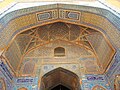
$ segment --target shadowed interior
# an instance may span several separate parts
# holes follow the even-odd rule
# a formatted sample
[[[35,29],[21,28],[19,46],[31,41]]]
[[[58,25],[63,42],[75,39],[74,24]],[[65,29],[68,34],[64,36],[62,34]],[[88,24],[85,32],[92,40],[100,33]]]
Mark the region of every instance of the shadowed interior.
[[[67,88],[64,90],[80,90],[79,81],[79,80],[78,76],[70,71],[67,70],[62,68],[58,68],[56,69],[51,71],[46,74],[42,77],[42,84],[44,85],[41,85],[42,90],[60,90],[55,88],[59,88],[59,85],[63,87],[61,88]]]
[[[52,90],[70,90],[70,89],[62,85],[57,85],[57,86],[51,89]]]

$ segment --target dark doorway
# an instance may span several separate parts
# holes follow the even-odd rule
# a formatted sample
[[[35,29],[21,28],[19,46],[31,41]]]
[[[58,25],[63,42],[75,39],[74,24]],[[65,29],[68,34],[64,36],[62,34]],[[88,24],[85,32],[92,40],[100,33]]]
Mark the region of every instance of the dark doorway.
[[[70,90],[70,89],[62,85],[59,85],[55,87],[50,90]]]

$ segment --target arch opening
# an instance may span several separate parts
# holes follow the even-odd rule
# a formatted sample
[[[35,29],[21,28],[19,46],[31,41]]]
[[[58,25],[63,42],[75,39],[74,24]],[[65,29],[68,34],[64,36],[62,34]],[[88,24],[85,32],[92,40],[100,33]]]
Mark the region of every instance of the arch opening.
[[[41,83],[41,89],[44,90],[60,90],[58,89],[65,90],[80,90],[79,79],[79,77],[77,75],[70,71],[62,68],[58,68],[56,69],[51,71],[46,74],[42,77],[42,82],[41,80],[42,85]]]
[[[62,47],[58,47],[54,49],[54,56],[56,57],[60,57],[65,56],[65,49]]]

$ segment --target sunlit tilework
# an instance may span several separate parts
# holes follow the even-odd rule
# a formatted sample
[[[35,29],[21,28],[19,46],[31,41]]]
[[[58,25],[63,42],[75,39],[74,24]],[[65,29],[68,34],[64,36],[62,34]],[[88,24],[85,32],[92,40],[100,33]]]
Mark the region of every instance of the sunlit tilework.
[[[19,48],[16,44],[14,40],[14,44],[13,42],[10,48],[9,48],[5,55],[6,55],[6,56],[9,61],[8,61],[11,65],[15,71],[16,71],[20,61],[21,54],[19,50]]]
[[[109,40],[113,40],[111,42],[113,42],[113,45],[115,44],[116,47],[119,47],[119,39],[120,39],[119,36],[120,35],[118,30],[119,30],[119,26],[118,27],[119,23],[118,23],[119,22],[119,19],[117,20],[116,17],[114,18],[115,20],[114,20],[115,22],[112,22],[113,19],[110,18],[111,16],[109,17],[109,15],[107,16],[106,17],[108,17],[107,19],[109,19],[112,22],[112,24],[110,22],[108,22],[108,20],[107,21],[105,17],[103,17],[100,15],[99,17],[98,14],[95,15],[92,14],[92,15],[89,15],[90,14],[89,12],[86,12],[86,15],[88,15],[88,17],[89,19],[87,19],[85,20],[85,17],[84,20],[82,21],[82,17],[80,23],[84,24],[84,25],[90,25],[91,24],[92,27],[94,27],[94,26],[98,28],[100,26],[100,28],[102,28],[105,33],[106,34],[109,36]],[[2,33],[1,35],[3,35],[3,36],[1,36],[1,39],[3,42],[0,42],[3,43],[1,46],[4,47],[6,45],[7,46],[8,43],[8,38],[10,41],[11,39],[9,39],[9,38],[11,38],[11,36],[14,37],[15,34],[18,34],[13,32],[16,32],[17,30],[21,28],[19,25],[22,25],[22,27],[26,26],[26,25],[30,25],[30,23],[32,23],[33,24],[33,22],[31,22],[29,23],[29,22],[25,22],[25,18],[27,18],[27,21],[28,21],[29,19],[26,17],[25,16],[19,17],[19,19],[17,19],[15,21],[13,20],[11,21],[12,23],[8,23],[8,25],[9,25],[8,27],[6,26],[7,28],[9,28],[9,30],[6,29],[4,29],[5,30],[5,34]],[[106,88],[106,89],[110,90],[110,89],[107,84],[106,81],[102,81],[101,79],[100,82],[96,80],[100,79],[100,78],[96,78],[97,76],[93,76],[93,81],[91,80],[91,84],[88,83],[86,83],[87,81],[83,84],[84,85],[84,89],[92,89],[94,86],[97,86],[99,84],[102,87]],[[78,76],[80,73],[79,73],[79,70],[76,70],[76,67],[79,67],[76,65],[74,63],[73,65],[70,65],[70,64],[64,64],[64,65],[63,64],[60,64],[60,65],[56,66],[55,65],[52,65],[50,66],[48,65],[48,66],[46,65],[48,67],[48,70],[46,70],[47,72],[44,72],[44,74],[50,71],[49,70],[53,70],[54,68],[63,67],[74,72],[74,73],[77,73]],[[97,49],[100,51],[97,53],[101,55],[99,57],[101,57],[103,55],[103,53],[101,54],[99,52],[106,50],[111,51],[111,49],[108,47],[107,43],[105,42],[105,40],[102,39],[100,48]],[[22,83],[19,83],[19,86],[17,82],[15,87],[14,87],[14,90],[21,88],[21,87],[25,87],[29,89],[33,89],[33,87],[35,87],[34,85],[34,83],[31,84],[31,87],[30,84],[26,84],[22,86],[22,84],[24,84],[23,82]],[[89,9],[88,8],[84,9],[85,10],[87,11],[86,9],[88,9],[88,11],[91,11],[92,12],[92,10],[93,10],[93,13],[94,11],[99,13],[100,9],[97,11],[97,8],[96,11],[90,8]],[[29,81],[31,79],[29,78],[29,80],[27,79],[27,80],[25,78],[24,79],[21,79],[26,82],[26,81]],[[48,55],[46,54],[47,52],[44,51],[44,53],[45,55]],[[102,62],[103,65],[106,66],[104,65],[105,63],[104,61]],[[118,72],[119,70],[116,70],[116,72],[115,72],[117,75],[118,73],[116,73],[116,72]],[[113,26],[116,23],[117,26],[115,27],[115,26]],[[16,65],[13,65],[15,69],[16,69],[15,67],[16,67]],[[10,19],[6,19],[8,22]],[[99,20],[99,22],[96,22],[96,20]],[[104,49],[101,49],[101,47],[104,47]],[[106,53],[108,56],[110,53]],[[74,8],[77,8],[79,10],[78,7],[74,7]],[[38,67],[39,69],[41,69],[41,67]],[[37,73],[39,73],[39,71],[36,71]],[[74,20],[71,21],[71,22],[74,22]],[[7,22],[4,23],[4,26]],[[7,41],[4,45],[4,42]],[[15,51],[19,51],[15,49]],[[103,13],[103,12],[100,12],[100,13]],[[33,20],[34,18],[30,20]],[[21,23],[23,21],[24,23]],[[18,23],[15,23],[15,22],[18,22]],[[31,53],[31,56],[33,53]],[[102,57],[102,59],[105,59]],[[85,70],[83,70],[83,73]],[[19,14],[21,13],[19,12]],[[23,19],[22,17],[24,17]],[[14,24],[12,24],[14,22]],[[9,26],[11,26],[10,28]],[[9,32],[9,34],[7,34]],[[16,58],[15,60],[17,60]],[[73,58],[72,60],[74,60]],[[13,61],[11,60],[11,62]],[[71,7],[68,7],[71,8]],[[26,10],[25,10],[26,13]],[[105,16],[105,15],[102,15]],[[14,33],[14,36],[13,33]],[[14,50],[12,51],[13,52]],[[18,55],[18,54],[15,54]],[[108,58],[108,57],[105,57]],[[45,67],[42,68],[44,70],[43,68]],[[110,80],[113,81],[113,80]],[[31,11],[32,12],[32,10]],[[91,19],[93,19],[91,20]],[[14,21],[12,22],[12,21]],[[36,21],[35,22],[36,23]],[[88,23],[86,24],[86,23]],[[115,36],[115,35],[117,35]],[[2,39],[3,38],[3,40]],[[71,47],[71,48],[73,48]],[[13,55],[15,55],[13,54]],[[80,69],[82,71],[82,70]],[[38,75],[39,76],[39,74]],[[19,79],[18,80],[19,81]],[[63,5],[64,6],[64,5]],[[68,6],[69,6],[69,5]],[[67,6],[66,6],[67,7]],[[51,7],[50,8],[51,8]],[[32,8],[33,9],[33,8]],[[82,8],[83,9],[83,8]],[[35,9],[34,9],[35,10]],[[81,11],[80,11],[81,12]],[[17,13],[16,14],[17,14]],[[104,13],[105,14],[105,13]],[[31,16],[32,17],[32,16]],[[7,17],[8,18],[8,17]],[[84,21],[85,21],[85,22]],[[83,22],[84,22],[84,23]],[[107,24],[106,24],[107,23]],[[3,25],[3,24],[2,24]],[[11,24],[11,25],[10,24]],[[117,28],[118,28],[118,29]],[[11,30],[11,31],[10,31]],[[109,32],[110,31],[110,32]],[[117,39],[116,39],[117,38]],[[99,40],[98,40],[99,41]],[[76,49],[77,50],[77,49]],[[28,58],[28,57],[27,58]],[[16,63],[17,64],[17,63]],[[89,63],[88,63],[89,64]],[[42,70],[41,70],[42,71]],[[99,76],[99,75],[98,75]],[[17,80],[17,79],[16,79]],[[113,83],[113,82],[112,82]],[[37,86],[36,87],[37,87]]]
[[[104,20],[105,18],[102,17],[102,16],[95,15],[96,16],[96,18],[94,18],[94,14],[89,14],[93,16],[89,16],[88,14],[87,16],[89,18],[89,17],[94,20],[89,21],[89,22],[84,21],[83,19],[84,19],[84,17],[82,17],[81,22],[85,22],[90,24],[91,23],[91,24],[94,24],[95,26],[97,25],[98,26],[99,25],[99,27],[101,27],[103,30],[106,29],[105,27],[111,27],[112,26],[113,28],[115,28],[114,31],[117,31],[113,33],[117,33],[114,35],[115,36],[119,38],[118,36],[119,36],[119,33],[117,32],[118,29],[117,29],[110,23],[110,26],[108,21],[106,22],[106,20]],[[84,10],[86,10],[86,11],[90,11],[95,13],[102,14],[103,13],[103,16],[108,18],[110,21],[113,23],[117,24],[116,23],[119,24],[118,22],[119,22],[119,18],[117,19],[118,18],[113,15],[113,14],[110,13],[111,12],[105,11],[105,10],[101,10],[101,9],[96,8],[93,10],[93,8],[90,8],[89,9],[87,7],[84,7]],[[14,11],[14,12],[11,12],[14,13],[14,15],[11,15],[11,13],[7,14],[6,16],[3,16],[6,17],[6,19],[3,18],[0,20],[7,21],[8,20],[9,21],[10,19],[9,18],[12,16],[11,20],[15,14],[15,18],[18,15],[19,16],[19,15],[22,15],[23,13],[25,14],[25,13],[33,12],[36,9],[38,11],[38,9],[42,10],[42,9],[40,9],[40,7],[36,7],[34,8],[33,7],[28,9],[22,9],[22,10]],[[10,38],[11,36],[9,36],[10,35],[14,32],[14,30],[16,31],[17,30],[21,28],[18,26],[19,24],[24,26],[24,25],[31,25],[31,24],[35,24],[35,22],[33,23],[33,22],[30,23],[29,24],[27,24],[29,21],[25,22],[23,20],[22,24],[20,22],[17,23],[17,25],[11,25],[11,24],[8,24],[8,27],[6,27],[7,28],[7,30],[12,30],[14,28],[14,30],[12,31],[13,32],[6,36],[9,36],[8,38]],[[119,48],[118,44],[120,39],[117,40],[116,39],[114,39],[114,37],[112,37],[113,36],[113,34],[111,35],[111,32],[106,33],[108,34],[108,37],[110,35],[111,37],[113,38],[113,40],[112,40],[114,42],[114,40],[116,40],[115,42]],[[99,22],[95,22],[96,20],[94,19],[99,18]],[[3,39],[5,39],[4,41],[7,41],[7,43],[10,41],[6,40],[7,39],[7,37]],[[109,13],[109,15],[106,16],[104,16],[105,13]],[[113,20],[110,20],[111,18],[110,17],[114,17],[114,23]],[[17,19],[19,21],[20,20],[21,22],[22,18]],[[32,18],[30,21],[32,21],[35,20],[35,18],[34,19]],[[108,24],[106,25],[106,24],[103,24],[105,21],[106,23],[108,22]],[[82,6],[80,8],[82,11],[83,7]],[[8,27],[10,27],[11,26],[11,28],[10,29],[8,29]],[[27,17],[23,16],[24,18],[27,18]],[[56,7],[54,4],[53,7]],[[11,15],[11,16],[7,16],[7,15]],[[71,22],[74,22],[71,20]],[[113,31],[113,29],[110,30]],[[96,11],[98,9],[98,11]],[[92,9],[93,11],[91,11]],[[34,17],[36,16],[34,15]],[[14,21],[13,19],[12,21]],[[51,6],[52,9],[52,6]],[[48,8],[48,7],[45,7]],[[83,14],[84,15],[85,13]],[[29,19],[26,19],[29,20]],[[105,25],[105,26],[102,26]],[[6,30],[3,30],[6,31]],[[62,7],[60,6],[60,7]],[[102,12],[100,13],[100,12]],[[94,23],[93,22],[94,21]],[[12,23],[14,23],[12,22]],[[22,28],[22,26],[21,27]],[[63,5],[64,6],[64,5]],[[42,8],[42,7],[41,7]],[[77,8],[78,9],[78,8]],[[30,11],[31,10],[31,11]],[[87,14],[87,13],[86,13]],[[29,15],[28,15],[29,16]],[[30,17],[29,17],[30,18]],[[93,17],[93,18],[92,17]],[[4,19],[4,20],[3,19]],[[8,19],[9,19],[9,20]],[[15,19],[16,20],[16,19]],[[89,20],[89,19],[88,20]],[[83,21],[82,21],[83,20]],[[1,22],[2,22],[2,21]],[[101,22],[101,23],[100,23]],[[10,25],[10,26],[9,25]],[[118,25],[117,25],[118,26]],[[108,31],[108,30],[107,30]],[[7,31],[8,32],[8,31]],[[10,31],[9,31],[10,32]],[[1,36],[2,36],[2,35]],[[3,35],[4,36],[4,35]],[[4,45],[4,44],[3,44]]]
[[[120,36],[120,34],[118,30],[114,25],[113,27],[113,23],[112,25],[108,20],[107,21],[104,17],[90,13],[83,12],[82,15],[81,21],[84,23],[96,26],[99,28],[99,27],[103,29],[109,37],[112,42],[117,46],[115,47],[119,47],[120,46],[120,42],[119,44],[120,40],[119,34]]]

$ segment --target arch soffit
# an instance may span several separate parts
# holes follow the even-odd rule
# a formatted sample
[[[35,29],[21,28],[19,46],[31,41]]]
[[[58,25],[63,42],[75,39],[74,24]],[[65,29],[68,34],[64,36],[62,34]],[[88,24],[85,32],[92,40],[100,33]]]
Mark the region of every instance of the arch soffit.
[[[18,33],[14,32],[13,36],[14,35],[10,40],[9,38],[10,41],[7,46],[7,47],[4,48],[4,50],[7,50],[10,46],[14,40],[19,34],[23,32],[28,31],[33,28],[36,28],[37,27],[46,25],[58,22],[69,23],[69,24],[73,24],[77,25],[82,26],[93,29],[93,30],[97,31],[102,34],[102,35],[105,39],[106,41],[112,49],[114,49],[115,52],[115,46],[112,44],[110,43],[112,43],[109,39],[109,35],[108,35],[101,29],[96,28],[88,25],[77,23],[72,22],[58,19],[56,20],[46,22],[48,23],[45,22],[44,24],[44,22],[40,24],[36,24],[32,26],[27,26],[27,28],[22,29],[19,31],[16,32]],[[16,34],[15,35],[15,33],[16,33]]]
[[[99,30],[95,28],[84,25],[80,24],[67,21],[55,20],[54,21],[46,23],[41,24],[28,28],[24,29],[24,30],[19,32],[19,33],[15,35],[13,39],[11,41],[9,45],[6,49],[7,50],[10,46],[14,40],[19,34],[23,32],[31,29],[39,26],[48,25],[50,23],[54,23],[60,21],[58,22],[63,22],[72,24],[85,26],[95,30],[101,33],[110,47],[115,51],[115,50],[110,43],[108,39],[107,41],[106,35],[105,37],[104,33]],[[22,57],[20,61],[20,63],[21,63],[24,56],[28,53],[34,49],[40,47],[38,46],[34,48],[25,53]],[[87,49],[86,46],[85,48]],[[19,68],[19,67],[18,66],[18,68]]]
[[[69,75],[70,76],[74,77],[76,80],[76,82],[79,83],[79,79],[80,79],[78,75],[75,73],[67,69],[61,68],[63,67],[59,67],[57,68],[56,68],[46,73],[42,76],[41,81],[43,82],[42,85],[44,83],[44,79],[48,77],[50,75],[55,74],[55,72],[62,72]],[[68,84],[63,83],[63,84],[69,88],[71,88],[71,86],[66,85]],[[79,84],[78,83],[78,88],[79,88]],[[62,85],[62,83],[60,84]],[[53,87],[52,86],[52,88],[53,88]]]
[[[75,23],[68,21],[57,19],[58,20],[54,20],[49,22],[49,21],[46,23],[44,23],[31,26],[33,27],[30,26],[25,29],[23,29],[16,34],[15,35],[11,40],[8,45],[9,46],[5,47],[5,49],[3,53],[8,49],[18,35],[26,31],[28,31],[33,28],[37,28],[37,27],[46,25],[51,24],[58,22],[61,22],[70,24],[74,24],[75,25],[87,27],[99,32],[99,33],[103,34],[102,35],[105,39],[108,44],[113,50],[115,53],[115,49],[111,43],[110,39],[109,41],[107,37],[109,35],[105,35],[107,34],[102,31],[101,30],[101,29],[94,28],[94,27],[82,24],[76,23]],[[27,53],[32,50],[36,48],[36,47],[32,49],[31,49],[27,52],[25,53]],[[86,46],[82,46],[85,47],[86,49],[90,49]],[[39,47],[39,46],[40,45],[36,46]]]
[[[73,21],[70,21],[70,20],[67,21],[67,20],[62,20],[57,18],[58,19],[52,20],[52,22],[51,21],[49,21],[46,23],[46,22],[42,22],[42,23],[39,22],[37,24],[32,25],[32,27],[31,27],[31,25],[30,26],[27,26],[26,30],[25,28],[24,29],[21,29],[13,33],[13,34],[11,38],[9,38],[10,41],[9,41],[10,43],[8,43],[8,46],[4,48],[8,48],[10,46],[10,43],[13,41],[16,36],[18,35],[19,33],[23,32],[31,28],[38,27],[38,26],[42,26],[42,25],[49,24],[49,23],[58,22],[58,21],[67,22],[67,23],[73,23],[74,24],[85,26],[93,29],[96,30],[102,33],[105,38],[105,36],[110,37],[108,34],[106,34],[106,32],[104,32],[105,31],[99,28],[96,28],[97,27],[91,26],[91,25],[90,26],[79,22],[79,23],[77,22],[77,23],[75,23]],[[22,17],[23,16],[31,14],[31,13],[36,13],[37,14],[36,12],[32,12],[27,14],[24,14],[18,17],[16,17],[16,18]],[[80,10],[78,11],[78,9],[75,9],[71,11],[76,12],[76,11],[79,12]],[[47,9],[42,11],[45,12],[48,9],[48,6]],[[92,13],[92,11],[91,12],[89,11],[89,12],[86,10],[88,13]],[[82,8],[84,7],[87,8],[88,6],[84,6]],[[59,5],[56,8],[60,8]],[[106,11],[104,9],[100,9],[104,11]],[[95,14],[95,15],[99,15],[99,14],[95,14],[94,12],[93,14]],[[108,39],[107,42],[109,42],[110,43],[110,41]],[[94,9],[92,7],[89,8]],[[95,9],[99,9],[99,8],[95,8]],[[66,6],[69,6],[69,5],[66,5]],[[32,7],[32,8],[35,8],[35,7]],[[101,15],[100,16],[105,17]],[[14,20],[15,18],[11,20]],[[111,43],[110,46],[112,46]],[[29,9],[28,7],[27,9]],[[39,13],[39,11],[37,11]],[[16,12],[16,11],[13,11]],[[74,11],[74,10],[76,10]],[[11,22],[9,21],[9,22]],[[61,4],[62,5],[62,4]],[[64,5],[63,5],[64,6]],[[42,6],[41,6],[42,7]],[[44,7],[44,6],[43,6]],[[54,7],[54,6],[53,6]],[[69,8],[70,9],[70,8]],[[18,10],[19,11],[19,10]],[[106,10],[107,11],[107,10]],[[41,12],[41,11],[40,11]],[[25,12],[24,13],[25,13]],[[97,12],[96,13],[97,13]],[[110,12],[109,12],[110,13]],[[26,27],[26,26],[25,26]],[[17,33],[16,33],[17,32]]]
[[[51,24],[58,22],[61,22],[75,25],[87,27],[99,32],[100,32],[105,39],[108,44],[113,50],[115,53],[115,50],[106,36],[105,33],[98,29],[90,26],[78,23],[74,23],[69,21],[57,19],[58,20],[54,20],[49,22],[49,21],[46,23],[44,23],[32,26],[31,28],[29,25],[29,28],[23,29],[23,30],[18,32],[12,39],[5,50],[6,51],[10,46],[15,39],[19,34],[23,32],[28,31],[33,28],[37,28],[37,27],[46,25]],[[35,47],[26,52],[23,56],[23,57],[28,53],[35,49],[40,47],[42,45],[39,45]],[[83,47],[88,50],[92,51],[89,47],[80,45]],[[50,41],[50,43],[51,43],[51,42]],[[69,41],[69,43],[70,43],[70,42]],[[48,44],[48,43],[47,42],[47,44]]]
[[[71,75],[72,75],[78,79],[79,79],[79,76],[75,73],[70,70],[66,69],[62,67],[57,67],[59,68],[56,68],[52,70],[51,70],[43,75],[42,78],[43,80],[43,78],[48,76],[52,74],[54,74],[54,72],[59,71],[68,72],[70,76]]]

